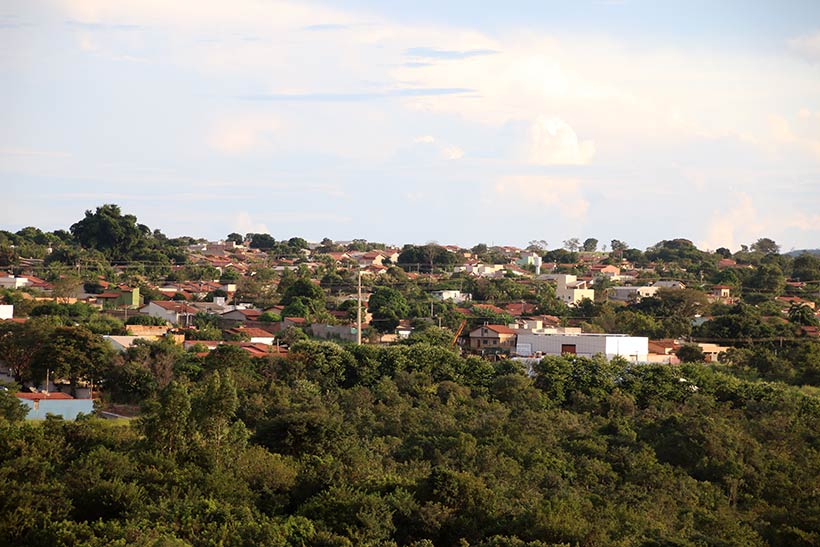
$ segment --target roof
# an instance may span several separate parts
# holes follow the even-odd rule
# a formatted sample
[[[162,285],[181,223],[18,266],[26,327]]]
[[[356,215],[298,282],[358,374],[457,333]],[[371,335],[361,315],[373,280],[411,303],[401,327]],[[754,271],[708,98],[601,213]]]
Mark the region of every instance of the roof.
[[[248,336],[252,338],[271,338],[275,335],[261,328],[250,327],[248,328],[233,328],[226,331],[232,334],[243,334]]]
[[[246,317],[247,318],[254,318],[259,316],[263,313],[259,310],[245,309],[235,309],[224,313],[221,315],[226,315],[232,313],[237,312]]]
[[[32,400],[42,400],[46,399],[57,400],[70,400],[74,398],[68,394],[60,392],[52,392],[48,393],[42,392],[37,392],[33,393],[27,392],[19,392],[14,395],[19,399]]]
[[[153,304],[158,306],[164,309],[169,311],[173,311],[179,313],[190,313],[194,314],[200,311],[196,309],[183,302],[177,301],[151,301],[148,305]]]
[[[474,311],[476,309],[490,311],[494,312],[498,314],[503,314],[508,312],[494,305],[490,304],[474,304],[473,307]]]
[[[473,330],[472,333],[481,328],[485,328],[499,334],[515,335],[519,332],[504,325],[490,325],[488,324]]]

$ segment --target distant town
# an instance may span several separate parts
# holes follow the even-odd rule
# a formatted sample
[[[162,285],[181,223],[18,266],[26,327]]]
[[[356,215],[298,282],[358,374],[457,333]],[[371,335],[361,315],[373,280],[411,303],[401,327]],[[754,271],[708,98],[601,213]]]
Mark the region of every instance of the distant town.
[[[279,242],[268,234],[228,234],[224,240],[208,241],[191,237],[168,238],[109,204],[87,213],[67,231],[44,232],[32,227],[13,233],[0,231],[0,318],[4,319],[0,348],[4,377],[25,388],[20,396],[43,418],[49,405],[67,406],[54,392],[86,400],[76,407],[87,411],[95,378],[98,397],[111,391],[110,404],[139,398],[111,385],[106,366],[48,365],[61,359],[25,351],[47,343],[58,325],[95,336],[114,354],[124,354],[141,345],[168,341],[198,359],[224,345],[239,348],[253,358],[284,357],[300,340],[328,340],[346,344],[392,345],[428,342],[489,360],[516,358],[536,359],[550,355],[604,356],[636,363],[724,362],[749,367],[757,358],[749,343],[776,343],[817,339],[820,295],[820,257],[810,253],[782,255],[776,242],[762,237],[734,253],[725,248],[704,252],[685,239],[664,240],[643,251],[619,240],[573,239],[554,245],[535,239],[525,248],[479,244],[471,248],[435,244],[394,247],[364,240],[308,242],[296,236]],[[820,370],[796,361],[785,379],[807,382],[820,380]]]

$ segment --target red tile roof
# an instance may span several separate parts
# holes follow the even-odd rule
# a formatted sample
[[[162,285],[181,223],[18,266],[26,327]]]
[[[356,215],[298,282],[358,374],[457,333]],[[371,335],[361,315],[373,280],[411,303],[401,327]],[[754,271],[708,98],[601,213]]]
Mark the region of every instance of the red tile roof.
[[[38,392],[34,393],[28,392],[19,392],[14,395],[19,399],[34,400],[42,400],[46,399],[57,400],[69,400],[74,398],[68,394],[60,392],[52,392],[48,393]]]

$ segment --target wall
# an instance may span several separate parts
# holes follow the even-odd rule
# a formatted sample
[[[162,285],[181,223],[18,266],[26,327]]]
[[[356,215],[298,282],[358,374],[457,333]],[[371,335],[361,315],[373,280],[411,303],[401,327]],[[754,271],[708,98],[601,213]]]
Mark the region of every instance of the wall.
[[[36,420],[42,420],[46,418],[46,414],[60,415],[67,420],[74,420],[80,412],[87,414],[93,413],[93,399],[73,399],[41,400],[37,401],[33,400],[21,399],[21,401],[29,407],[29,412],[25,419]]]
[[[12,305],[0,305],[0,320],[12,319],[14,306]]]
[[[648,354],[648,338],[591,334],[569,335],[556,334],[550,335],[540,335],[523,332],[518,335],[517,353],[525,356],[540,352],[546,355],[560,355],[563,344],[576,345],[576,355],[590,357],[599,353],[606,355],[609,360],[618,355],[622,356],[632,361],[646,362]]]

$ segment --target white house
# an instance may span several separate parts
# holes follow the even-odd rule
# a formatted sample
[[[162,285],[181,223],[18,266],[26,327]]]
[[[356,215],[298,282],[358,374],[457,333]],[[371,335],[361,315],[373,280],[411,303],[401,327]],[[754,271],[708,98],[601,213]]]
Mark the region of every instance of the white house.
[[[11,289],[18,289],[29,285],[29,279],[22,277],[18,277],[11,275],[0,275],[0,288]]]
[[[594,300],[595,296],[594,290],[587,287],[586,281],[578,281],[576,275],[562,274],[555,276],[557,285],[556,288],[556,297],[569,306],[575,306],[584,299]]]
[[[655,296],[660,287],[652,286],[623,286],[621,287],[612,287],[608,289],[608,296],[609,300],[625,302],[639,301],[643,298]]]
[[[0,320],[12,319],[13,315],[14,305],[0,305]]]
[[[685,289],[686,285],[683,282],[675,280],[660,280],[653,283],[653,287],[673,289]]]
[[[516,348],[516,353],[521,356],[574,354],[587,357],[591,357],[597,354],[603,354],[610,360],[616,356],[620,356],[632,362],[648,362],[648,337],[634,337],[623,334],[541,334],[524,331],[519,331]]]
[[[260,328],[249,328],[239,327],[237,328],[233,328],[226,331],[228,334],[239,335],[247,335],[249,339],[248,341],[252,343],[256,343],[268,345],[273,345],[275,341],[275,335]]]
[[[112,348],[118,352],[123,352],[134,345],[137,340],[155,341],[160,339],[160,336],[128,335],[103,335],[103,337],[112,347]]]
[[[459,290],[439,290],[430,292],[432,298],[441,301],[451,300],[456,303],[460,303],[472,300],[472,295],[469,293],[463,293]]]
[[[146,314],[153,317],[159,317],[173,324],[183,324],[188,325],[192,316],[200,311],[184,302],[176,301],[152,301],[147,305],[139,309],[140,313]]]

